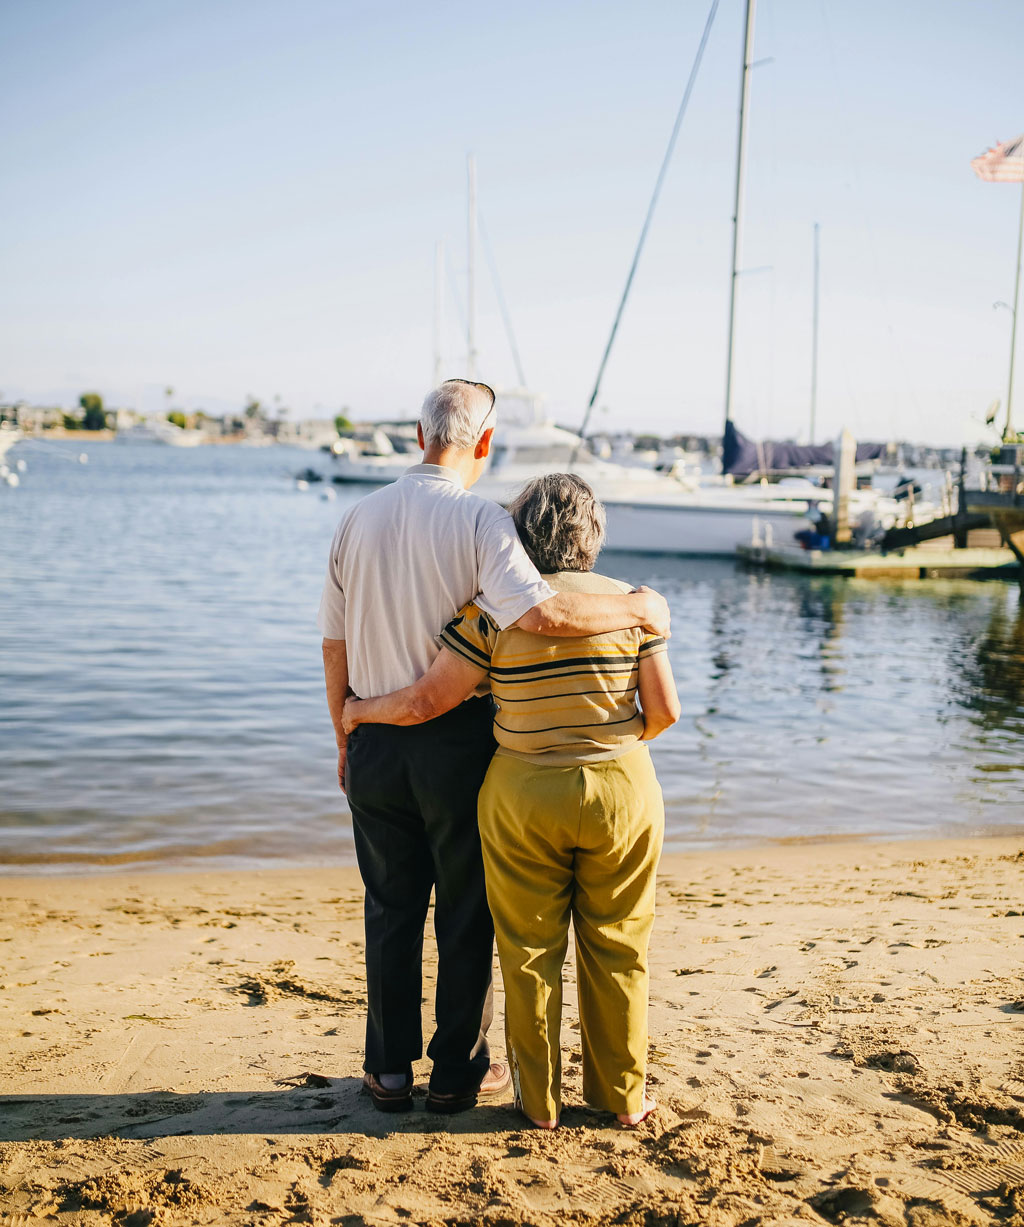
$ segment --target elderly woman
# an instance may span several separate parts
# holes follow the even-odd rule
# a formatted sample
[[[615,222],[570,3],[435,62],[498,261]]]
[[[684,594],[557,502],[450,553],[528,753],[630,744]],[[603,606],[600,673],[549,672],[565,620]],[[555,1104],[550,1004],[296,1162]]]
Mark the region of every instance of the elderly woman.
[[[656,1105],[646,1094],[648,943],[654,916],[655,873],[663,837],[663,802],[646,743],[678,719],[680,708],[663,640],[636,629],[578,639],[552,639],[513,628],[500,632],[488,616],[470,603],[449,623],[439,639],[446,650],[415,685],[376,699],[349,699],[344,714],[347,729],[368,722],[414,724],[447,712],[488,679],[496,707],[494,731],[498,747],[480,792],[478,809],[487,887],[506,993],[506,1032],[517,1105],[535,1126],[555,1128],[560,1110],[562,968],[572,919],[577,953],[584,1098],[593,1106],[612,1111],[625,1126],[640,1123]],[[628,592],[630,586],[592,572],[604,535],[604,511],[588,485],[573,474],[552,474],[530,482],[509,508],[527,552],[555,590],[598,593]]]

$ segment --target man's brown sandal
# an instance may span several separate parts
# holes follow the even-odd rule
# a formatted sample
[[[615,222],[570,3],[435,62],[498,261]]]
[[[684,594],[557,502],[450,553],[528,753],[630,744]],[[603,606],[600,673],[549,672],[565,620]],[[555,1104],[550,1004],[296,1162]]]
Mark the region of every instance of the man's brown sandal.
[[[376,1109],[383,1112],[401,1112],[411,1110],[412,1106],[412,1092],[413,1082],[410,1078],[404,1087],[393,1090],[384,1087],[373,1073],[367,1072],[364,1076],[362,1086],[365,1093],[369,1094]]]
[[[444,1093],[429,1090],[426,1105],[428,1111],[445,1114],[453,1114],[470,1109],[476,1105],[479,1096],[495,1095],[506,1089],[511,1083],[511,1075],[507,1066],[502,1063],[496,1062],[491,1064],[480,1085],[470,1091]]]

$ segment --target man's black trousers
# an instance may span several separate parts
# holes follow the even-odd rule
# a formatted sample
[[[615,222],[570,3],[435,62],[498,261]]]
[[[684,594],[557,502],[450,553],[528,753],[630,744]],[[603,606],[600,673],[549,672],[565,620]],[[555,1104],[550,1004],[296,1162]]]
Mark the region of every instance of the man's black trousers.
[[[490,1056],[485,1033],[492,1019],[491,982],[493,927],[486,900],[477,818],[477,796],[495,748],[492,730],[493,708],[490,698],[476,698],[429,722],[409,727],[370,724],[359,726],[348,741],[346,788],[352,815],[357,858],[365,889],[365,921],[368,1010],[364,1070],[375,1073],[400,1073],[422,1055],[421,980],[423,935],[431,888],[435,893],[434,925],[438,951],[434,1033],[426,1053],[433,1060],[430,1089],[442,1094],[474,1089],[489,1069]]]

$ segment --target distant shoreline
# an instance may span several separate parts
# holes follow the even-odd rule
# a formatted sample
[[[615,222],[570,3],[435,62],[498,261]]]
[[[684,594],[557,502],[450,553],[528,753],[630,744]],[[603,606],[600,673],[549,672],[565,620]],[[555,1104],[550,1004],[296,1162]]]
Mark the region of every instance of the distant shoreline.
[[[22,441],[68,440],[73,441],[103,441],[110,442],[115,440],[120,432],[111,428],[96,431],[82,430],[70,430],[63,428],[55,428],[44,431],[24,434]],[[236,445],[247,444],[253,441],[251,436],[240,435],[210,436],[203,439],[198,446],[231,444]],[[254,441],[260,446],[273,446],[296,447],[300,450],[319,450],[319,448],[304,447],[290,442],[282,443],[270,436]]]

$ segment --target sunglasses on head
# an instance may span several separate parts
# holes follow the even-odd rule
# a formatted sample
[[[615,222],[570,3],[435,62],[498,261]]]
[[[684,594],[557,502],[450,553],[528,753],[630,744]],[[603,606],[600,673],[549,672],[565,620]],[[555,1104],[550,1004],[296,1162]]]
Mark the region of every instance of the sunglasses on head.
[[[452,378],[443,382],[448,383],[455,383],[473,387],[484,390],[490,397],[492,407],[496,398],[494,390],[488,385],[482,382],[468,380],[460,378]]]

